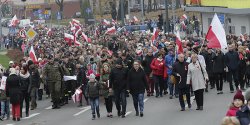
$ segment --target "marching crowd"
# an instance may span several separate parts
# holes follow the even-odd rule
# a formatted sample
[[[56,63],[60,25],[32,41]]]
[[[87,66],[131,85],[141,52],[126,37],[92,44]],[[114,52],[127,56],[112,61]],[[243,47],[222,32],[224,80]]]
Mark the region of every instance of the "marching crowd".
[[[224,53],[219,49],[208,48],[205,41],[200,37],[188,37],[182,40],[183,53],[178,53],[176,48],[175,35],[160,33],[157,37],[153,46],[150,33],[142,32],[123,32],[111,35],[105,34],[105,26],[100,25],[96,26],[81,26],[83,31],[89,36],[92,36],[90,41],[84,40],[81,36],[77,39],[83,44],[79,46],[64,40],[64,33],[71,33],[68,27],[50,29],[53,31],[50,35],[47,34],[46,27],[34,28],[38,34],[36,38],[30,42],[23,40],[20,45],[26,45],[25,49],[19,46],[25,53],[24,58],[18,62],[9,61],[9,68],[1,72],[1,77],[6,77],[6,84],[5,89],[0,89],[1,113],[0,120],[10,119],[10,104],[12,104],[12,115],[14,121],[19,121],[23,117],[22,112],[25,103],[25,116],[29,117],[29,110],[35,110],[38,105],[36,100],[42,100],[42,96],[46,94],[49,99],[51,96],[53,109],[58,109],[69,102],[77,89],[81,91],[76,102],[81,106],[86,102],[86,105],[91,105],[93,120],[100,117],[99,98],[104,98],[108,117],[112,118],[113,100],[115,104],[118,116],[125,117],[127,101],[126,100],[127,96],[132,95],[136,116],[144,117],[144,92],[148,96],[153,96],[160,98],[168,94],[170,99],[177,98],[179,99],[181,111],[185,111],[185,100],[191,109],[190,97],[194,95],[197,106],[197,110],[203,110],[204,92],[209,92],[209,88],[217,90],[217,94],[221,94],[228,89],[223,87],[223,83],[227,80],[230,85],[230,90],[232,94],[237,90],[232,106],[227,114],[229,116],[236,116],[240,121],[242,125],[248,125],[250,122],[249,112],[250,106],[249,90],[245,97],[240,93],[249,87],[250,71],[250,53],[249,49],[250,37],[245,34],[244,38],[233,36],[227,36],[228,46],[228,52]],[[33,48],[38,61],[31,60],[28,53],[31,48]],[[64,76],[76,76],[76,79],[71,79],[65,80]],[[230,117],[223,122],[234,121]],[[244,103],[246,98],[247,104]]]

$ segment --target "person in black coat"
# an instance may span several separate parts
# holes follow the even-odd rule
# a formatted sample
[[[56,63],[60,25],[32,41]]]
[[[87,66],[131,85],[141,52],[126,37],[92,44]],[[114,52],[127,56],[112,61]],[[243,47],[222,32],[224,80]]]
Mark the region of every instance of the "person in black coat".
[[[116,61],[116,65],[115,68],[112,69],[109,78],[110,82],[109,91],[112,91],[113,88],[114,94],[116,107],[118,111],[118,116],[122,116],[122,118],[125,118],[126,110],[126,106],[127,104],[126,99],[127,81],[127,73],[128,73],[127,69],[123,67],[121,58]],[[121,104],[122,106],[122,113],[121,110]]]
[[[133,68],[129,71],[128,76],[128,88],[130,93],[132,94],[134,106],[136,112],[136,116],[139,116],[138,104],[139,104],[140,112],[140,116],[143,117],[144,103],[144,96],[145,90],[148,90],[148,86],[146,78],[146,75],[144,71],[140,66],[140,65],[139,61],[135,61],[133,65]]]
[[[232,81],[232,76],[234,79],[234,81],[236,89],[238,88],[239,81],[238,80],[238,72],[239,60],[239,56],[238,52],[235,51],[233,45],[229,45],[229,52],[226,53],[225,58],[225,64],[227,67],[229,72],[228,73],[227,78],[228,76],[228,81],[230,85],[230,90],[232,94],[234,91],[234,89]]]
[[[188,63],[184,61],[185,56],[183,54],[179,54],[178,56],[178,60],[173,66],[172,74],[174,75],[177,81],[179,92],[179,100],[181,108],[181,111],[185,111],[185,105],[183,97],[183,95],[186,95],[186,99],[188,104],[188,107],[191,108],[190,95],[190,85],[188,85],[186,84],[187,78],[188,67]]]
[[[154,86],[153,77],[152,70],[150,66],[150,65],[154,58],[153,53],[154,52],[150,49],[145,57],[145,58],[142,63],[142,65],[146,74],[147,81],[149,88],[149,92],[148,90],[147,96],[153,96],[154,90]]]
[[[215,55],[213,59],[214,60],[213,62],[213,66],[214,78],[217,90],[217,94],[223,94],[223,75],[225,66],[224,62],[225,63],[224,55],[219,48],[218,50],[217,48]]]
[[[206,63],[206,69],[208,74],[209,80],[211,87],[211,89],[215,88],[215,85],[213,71],[213,59],[215,55],[211,48],[208,48],[208,51],[205,59]],[[205,87],[208,88],[208,85]]]
[[[20,80],[18,76],[17,77],[15,68],[10,68],[9,71],[10,73],[6,80],[6,96],[10,98],[10,102],[12,105],[12,111],[13,121],[20,121],[20,107],[21,97],[22,93],[21,92],[19,80]]]
[[[239,61],[239,67],[238,74],[239,84],[235,86],[241,85],[240,86],[240,89],[243,90],[245,90],[245,78],[244,78],[246,73],[246,69],[247,65],[246,67],[247,56],[245,52],[243,47],[241,46],[238,47]]]

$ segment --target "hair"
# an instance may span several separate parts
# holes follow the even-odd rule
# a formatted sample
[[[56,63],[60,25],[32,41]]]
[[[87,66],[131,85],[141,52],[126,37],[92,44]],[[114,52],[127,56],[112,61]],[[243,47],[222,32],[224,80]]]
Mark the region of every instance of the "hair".
[[[139,60],[135,60],[134,63],[136,63],[136,62],[140,64],[141,64],[141,61]]]
[[[236,125],[240,125],[240,124],[239,120],[235,117],[230,117],[226,116],[228,117],[224,117],[222,121],[221,125],[227,125],[231,124]]]

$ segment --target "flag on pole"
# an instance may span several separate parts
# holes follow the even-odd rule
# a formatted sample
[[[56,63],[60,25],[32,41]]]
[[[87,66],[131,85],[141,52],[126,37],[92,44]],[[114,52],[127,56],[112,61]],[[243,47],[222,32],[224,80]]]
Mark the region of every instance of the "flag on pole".
[[[177,49],[177,53],[179,54],[183,53],[183,49],[181,40],[179,31],[177,31],[176,36],[176,43],[177,47],[176,45]]]
[[[212,22],[209,28],[208,32],[206,36],[206,38],[208,42],[207,46],[210,48],[221,48],[222,52],[227,52],[227,46],[228,48],[227,44],[225,31],[216,13],[215,14],[213,18]]]
[[[18,22],[19,24],[19,19],[18,21],[16,14],[10,21],[9,27],[10,26],[17,26]]]
[[[154,30],[152,38],[151,39],[153,43],[156,39],[157,39],[159,34],[159,30],[156,28],[154,28]]]
[[[111,34],[116,32],[116,30],[115,26],[112,27],[107,29],[106,33],[104,34]]]
[[[79,20],[73,19],[72,20],[72,24],[75,26],[80,26],[81,24]]]
[[[113,19],[112,20],[112,24],[115,25],[117,24],[117,21]]]
[[[110,25],[110,22],[105,19],[103,21],[104,26],[105,25]]]
[[[29,57],[31,58],[34,63],[38,62],[37,61],[37,58],[35,54],[35,52],[33,48],[33,46],[31,46],[29,53]]]
[[[135,16],[133,18],[134,22],[139,22],[138,18]]]
[[[81,45],[81,43],[77,41],[78,34],[81,32],[81,29],[78,29],[76,33],[74,35],[74,45],[79,46]]]
[[[187,15],[185,14],[183,14],[181,18],[182,19],[186,20],[187,19]]]
[[[70,34],[64,33],[64,40],[69,44],[67,45],[71,46],[73,39],[74,41],[74,36]]]
[[[90,43],[91,43],[91,39],[89,38],[88,37],[83,31],[82,33],[82,37],[83,35],[84,40]]]

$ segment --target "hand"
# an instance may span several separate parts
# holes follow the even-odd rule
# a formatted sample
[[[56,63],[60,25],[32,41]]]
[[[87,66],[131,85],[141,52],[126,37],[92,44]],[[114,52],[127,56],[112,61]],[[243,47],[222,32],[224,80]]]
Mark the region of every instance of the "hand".
[[[180,77],[180,74],[177,73],[176,76]]]
[[[109,92],[110,93],[113,91],[110,87]]]

